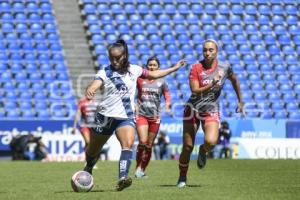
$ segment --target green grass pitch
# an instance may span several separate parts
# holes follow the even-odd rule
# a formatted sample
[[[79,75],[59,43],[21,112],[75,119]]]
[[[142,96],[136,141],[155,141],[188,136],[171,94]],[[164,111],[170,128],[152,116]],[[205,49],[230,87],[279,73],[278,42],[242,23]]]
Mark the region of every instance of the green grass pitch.
[[[118,162],[102,161],[98,161],[98,169],[93,172],[95,186],[90,193],[76,193],[72,191],[70,184],[70,179],[73,173],[83,168],[84,163],[73,162],[59,163],[23,162],[0,162],[0,200],[12,199],[37,200],[51,199],[60,200],[70,200],[83,199],[88,200],[97,199],[101,200],[105,199],[128,200],[138,199],[143,200],[149,199],[162,200],[179,200],[188,199],[192,200],[205,199],[219,200],[246,199],[256,200],[259,199],[268,199],[272,200],[277,199],[283,200],[300,198],[300,160],[208,160],[207,167],[201,171],[197,167],[195,161],[191,161],[188,176],[188,187],[180,189],[175,186],[178,176],[178,161],[151,161],[147,171],[148,179],[133,179],[133,183],[131,187],[120,192],[114,191],[114,187],[117,181],[118,171]],[[135,163],[133,162],[130,174],[133,177]]]

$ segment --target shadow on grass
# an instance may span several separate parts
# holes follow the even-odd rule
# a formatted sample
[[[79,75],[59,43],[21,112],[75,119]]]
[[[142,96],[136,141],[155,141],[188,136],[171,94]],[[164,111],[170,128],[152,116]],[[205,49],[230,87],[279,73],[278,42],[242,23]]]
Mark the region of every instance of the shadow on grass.
[[[196,184],[189,184],[185,187],[204,187],[202,185]],[[159,185],[159,187],[177,187],[177,185]]]
[[[88,193],[103,192],[115,192],[117,191],[112,189],[110,190],[102,190],[96,189],[98,190],[93,190],[89,192],[75,192],[71,190],[61,191],[57,191],[53,192],[56,194],[65,193],[82,193],[80,194]]]

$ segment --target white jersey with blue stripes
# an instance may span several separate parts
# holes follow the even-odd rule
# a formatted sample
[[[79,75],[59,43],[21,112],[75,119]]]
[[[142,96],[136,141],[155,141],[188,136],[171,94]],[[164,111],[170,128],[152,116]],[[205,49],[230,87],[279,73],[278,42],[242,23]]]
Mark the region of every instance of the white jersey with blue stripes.
[[[122,74],[112,69],[111,66],[108,66],[98,71],[98,72],[95,76],[95,80],[102,80],[103,84],[100,89],[101,93],[99,98],[95,100],[98,102],[97,112],[105,116],[110,117],[122,119],[128,119],[134,117],[134,107],[135,97],[137,82],[137,78],[141,76],[146,76],[147,72],[148,71],[139,66],[130,64],[129,68],[127,73]]]

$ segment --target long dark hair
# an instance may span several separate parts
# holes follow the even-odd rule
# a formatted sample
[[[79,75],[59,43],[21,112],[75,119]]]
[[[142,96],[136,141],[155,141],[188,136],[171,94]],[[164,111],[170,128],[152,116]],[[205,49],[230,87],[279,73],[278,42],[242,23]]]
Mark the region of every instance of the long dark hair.
[[[154,55],[155,56],[150,56],[152,57],[148,58],[146,65],[147,67],[149,63],[149,62],[153,60],[157,62],[159,69],[160,67],[160,62],[158,58]]]
[[[123,73],[128,72],[128,69],[130,65],[129,60],[129,56],[127,43],[122,39],[117,40],[114,44],[109,45],[108,50],[109,56],[110,54],[111,49],[116,48],[122,48],[123,50],[123,54],[125,55],[125,59],[124,57],[121,69],[118,70]]]

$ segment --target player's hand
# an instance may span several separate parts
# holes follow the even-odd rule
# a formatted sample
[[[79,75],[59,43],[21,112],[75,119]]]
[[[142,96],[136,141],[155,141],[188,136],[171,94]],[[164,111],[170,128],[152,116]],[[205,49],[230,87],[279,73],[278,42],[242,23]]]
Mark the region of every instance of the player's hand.
[[[214,85],[218,84],[222,77],[223,76],[218,75],[216,76],[215,76],[212,82],[213,86]]]
[[[240,113],[244,116],[245,116],[244,103],[243,102],[239,102],[238,105],[237,109],[236,107],[236,112],[239,113]]]
[[[90,89],[87,89],[86,92],[85,96],[89,99],[92,99],[96,93],[96,92]]]
[[[178,69],[186,64],[186,60],[184,59],[183,59],[179,61],[175,64],[174,68],[175,67],[177,69]]]
[[[171,115],[171,105],[169,104],[170,105],[166,105],[165,110],[166,113],[170,115]]]

